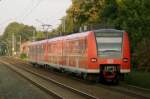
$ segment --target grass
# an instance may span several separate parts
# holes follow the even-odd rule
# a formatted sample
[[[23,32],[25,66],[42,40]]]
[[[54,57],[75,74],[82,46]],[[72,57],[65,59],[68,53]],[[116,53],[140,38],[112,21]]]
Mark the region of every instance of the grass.
[[[150,72],[143,72],[135,71],[135,70],[130,73],[126,75],[125,76],[125,83],[132,85],[138,86],[141,87],[150,89]]]

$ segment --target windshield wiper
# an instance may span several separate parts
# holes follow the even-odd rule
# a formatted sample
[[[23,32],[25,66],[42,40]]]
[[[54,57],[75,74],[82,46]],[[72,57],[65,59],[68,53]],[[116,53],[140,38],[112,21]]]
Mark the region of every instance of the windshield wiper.
[[[104,50],[100,52],[120,52],[120,50],[116,50],[110,49],[108,50]]]

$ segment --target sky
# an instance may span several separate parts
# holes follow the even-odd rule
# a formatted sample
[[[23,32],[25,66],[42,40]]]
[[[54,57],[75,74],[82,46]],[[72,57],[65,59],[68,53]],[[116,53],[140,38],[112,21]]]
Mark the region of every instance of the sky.
[[[60,19],[64,16],[66,15],[66,11],[71,5],[71,0],[0,0],[0,36],[3,33],[8,24],[15,21],[21,23],[28,25],[31,25],[35,27],[39,30],[42,30],[41,24],[44,23],[44,24],[48,24],[52,25],[52,28],[56,28],[60,23]]]

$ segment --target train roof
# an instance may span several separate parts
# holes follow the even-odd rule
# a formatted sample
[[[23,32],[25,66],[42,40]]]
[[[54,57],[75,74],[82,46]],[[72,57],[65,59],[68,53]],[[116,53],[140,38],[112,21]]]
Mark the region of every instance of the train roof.
[[[124,30],[110,29],[97,29],[99,30],[87,31],[85,32],[72,34],[58,37],[53,38],[39,41],[36,41],[29,44],[30,45],[35,45],[47,42],[55,41],[62,40],[67,40],[79,38],[88,36],[90,32],[108,32],[106,33],[113,32],[118,32],[116,33],[126,32]]]
[[[38,41],[33,42],[28,45],[30,46],[31,45],[35,45],[47,42],[48,41],[49,42],[53,41],[64,40],[75,39],[81,37],[86,37],[90,32],[88,30],[87,32],[77,33],[63,36],[59,37],[57,37],[49,39]]]
[[[77,33],[65,36],[66,39],[73,39],[74,38],[85,37],[89,35],[90,31],[86,31],[88,32]]]
[[[77,33],[63,36],[50,39],[48,39],[49,42],[52,41],[64,40],[73,39],[81,37],[85,37],[89,34],[89,30],[88,32]]]
[[[48,40],[42,40],[40,41],[35,41],[30,43],[29,46],[31,45],[35,45],[43,43],[44,43]]]

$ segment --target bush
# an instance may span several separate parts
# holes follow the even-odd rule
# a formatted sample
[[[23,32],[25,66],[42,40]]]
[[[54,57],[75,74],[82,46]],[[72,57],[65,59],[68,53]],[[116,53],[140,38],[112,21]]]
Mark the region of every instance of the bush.
[[[125,81],[127,84],[131,84],[132,85],[141,87],[148,88],[150,89],[150,73],[148,72],[141,72],[137,71],[133,71],[127,75],[125,75]]]
[[[27,55],[24,53],[23,52],[20,56],[21,59],[27,59]]]
[[[142,70],[147,72],[150,71],[150,61],[149,63],[150,57],[150,51],[149,53],[150,49],[150,42],[149,38],[143,38],[145,39],[141,40],[142,41],[137,44],[137,48],[135,49],[134,56],[134,61],[136,61],[136,62],[138,66],[137,65],[138,69],[138,70]]]

